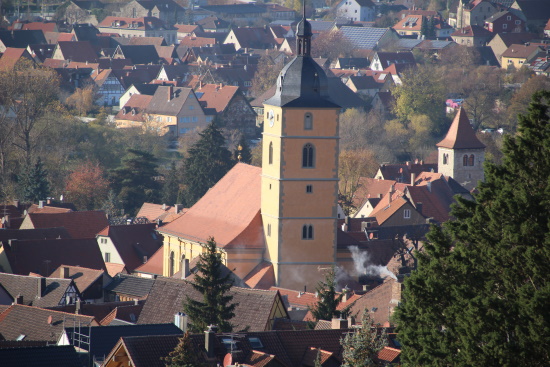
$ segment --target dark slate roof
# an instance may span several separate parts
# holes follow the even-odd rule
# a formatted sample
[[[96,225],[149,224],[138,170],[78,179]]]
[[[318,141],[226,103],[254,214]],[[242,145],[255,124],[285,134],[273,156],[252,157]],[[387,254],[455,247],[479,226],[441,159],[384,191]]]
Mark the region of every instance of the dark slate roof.
[[[100,32],[99,31],[96,27],[89,24],[74,24],[73,27],[73,32],[75,35],[78,41],[89,41],[92,43],[96,42],[97,38],[97,36]]]
[[[132,85],[138,90],[140,94],[145,95],[154,95],[154,94],[159,86],[159,84],[157,84],[136,83]]]
[[[123,54],[126,59],[131,59],[134,64],[147,64],[152,63],[156,64],[159,60],[159,56],[156,49],[154,45],[121,45],[120,48]]]
[[[56,228],[29,229],[4,229],[0,230],[0,241],[6,241],[11,239],[22,240],[54,239],[72,238],[71,237],[65,228],[61,227]]]
[[[65,41],[58,42],[58,47],[61,51],[65,60],[80,62],[97,62],[98,57],[92,46],[92,44],[88,41],[77,41],[75,42]]]
[[[522,12],[528,20],[539,20],[544,19],[546,22],[550,17],[550,7],[547,0],[517,0],[516,2],[519,6]]]
[[[182,336],[182,331],[177,326],[172,323],[166,324],[131,325],[111,326],[98,326],[80,329],[80,333],[90,337],[91,346],[88,350],[86,343],[82,347],[90,352],[92,356],[102,358],[109,354],[120,338],[124,336],[136,336],[159,335],[175,335]],[[67,327],[65,331],[71,343],[74,339],[74,333],[79,328]]]
[[[105,265],[99,247],[95,238],[90,238],[86,239],[69,239],[14,241],[11,246],[4,244],[4,249],[13,272],[15,274],[27,275],[31,272],[47,276],[54,269],[58,268],[61,264],[70,265],[81,266],[93,269],[105,269]]]
[[[0,273],[0,285],[11,295],[14,300],[19,295],[23,297],[23,304],[39,307],[43,307],[58,306],[62,300],[67,288],[74,282],[70,279],[43,278],[32,276],[26,276],[3,273]],[[38,295],[38,286],[41,281],[44,288],[43,287],[42,293]]]
[[[149,104],[148,108],[148,112],[174,116],[180,112],[191,93],[193,93],[191,88],[165,86],[159,86],[155,92],[152,99]],[[169,101],[167,98],[168,92],[171,87],[172,89],[172,97]]]
[[[329,77],[328,80],[329,93],[330,99],[338,105],[343,108],[362,108],[366,107],[366,102],[355,93],[348,87],[344,84],[340,78],[336,77]]]
[[[62,333],[65,326],[79,324],[82,326],[97,325],[93,317],[59,312],[41,308],[21,305],[13,305],[0,314],[0,335],[7,340],[14,340],[24,334],[26,340],[44,340],[52,342],[57,342]]]
[[[371,62],[367,59],[369,58],[338,58],[338,62],[340,66],[340,68],[365,68],[369,67],[370,63]]]
[[[154,279],[145,278],[129,275],[122,274],[118,274],[105,288],[106,291],[110,291],[115,293],[129,296],[139,298],[147,297],[151,291],[152,288],[155,281]]]
[[[118,308],[122,307],[135,306],[135,301],[119,301],[115,302],[95,303],[81,303],[79,313],[81,315],[85,315],[94,317],[98,322],[103,320],[107,316]],[[74,314],[76,310],[76,304],[71,305],[52,307],[48,307],[48,309],[67,313]],[[138,306],[142,306],[143,301],[138,302]]]
[[[327,108],[339,108],[340,106],[332,101],[329,96],[327,76],[323,69],[309,56],[297,56],[283,68],[277,80],[277,86],[275,95],[265,102],[265,104],[282,107]]]
[[[33,347],[0,349],[0,359],[2,367],[57,367],[61,366],[66,367],[81,367],[82,364],[74,347],[69,345],[70,346],[53,346]]]
[[[155,282],[138,320],[138,324],[161,323],[173,322],[174,314],[182,311],[182,304],[186,296],[199,300],[203,297],[188,283],[184,280],[160,277],[158,277]],[[230,321],[234,326],[234,330],[241,330],[247,327],[252,331],[263,331],[270,327],[270,314],[277,297],[279,297],[277,291],[270,291],[249,289],[232,287],[230,293],[233,297],[232,303],[239,303],[235,310],[235,317]]]
[[[4,30],[0,30],[0,41],[7,47],[21,48],[25,48],[32,44],[47,44],[44,34],[41,30],[16,30],[12,31]]]

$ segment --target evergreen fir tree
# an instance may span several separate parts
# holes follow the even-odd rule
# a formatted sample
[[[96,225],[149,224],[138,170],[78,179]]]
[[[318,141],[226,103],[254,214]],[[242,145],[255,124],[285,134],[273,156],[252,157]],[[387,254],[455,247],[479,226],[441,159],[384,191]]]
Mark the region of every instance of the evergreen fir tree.
[[[161,202],[171,205],[178,203],[178,196],[180,188],[181,176],[179,171],[176,166],[175,162],[172,162],[170,169],[166,176],[162,191],[162,195]]]
[[[229,273],[222,277],[222,260],[221,255],[216,249],[216,244],[213,238],[210,238],[205,246],[206,251],[200,254],[194,281],[189,283],[203,296],[202,301],[194,300],[187,296],[183,306],[183,310],[189,317],[191,321],[191,327],[194,332],[203,332],[210,325],[218,325],[220,332],[229,332],[233,329],[230,321],[234,316],[234,310],[237,304],[231,303],[233,296],[226,294],[232,286],[232,281]]]
[[[382,329],[380,333],[375,326],[366,308],[362,315],[362,324],[360,329],[348,334],[340,341],[343,349],[342,355],[343,359],[342,367],[368,367],[380,365],[376,359],[377,353],[387,345],[387,335],[385,329]]]
[[[21,195],[24,201],[29,202],[36,202],[40,200],[46,200],[50,193],[50,185],[47,176],[47,172],[39,156],[35,165],[26,168],[20,178]]]
[[[343,294],[337,294],[336,289],[336,272],[333,267],[325,276],[324,280],[318,282],[316,289],[319,301],[312,307],[311,311],[316,320],[331,320],[337,310],[338,304],[342,301]]]
[[[192,343],[188,331],[183,336],[183,337],[179,339],[179,342],[175,349],[169,353],[168,357],[161,358],[165,363],[167,367],[200,367],[204,365],[198,361],[196,352],[194,351]]]
[[[252,155],[251,150],[246,138],[245,138],[243,134],[240,139],[234,152],[234,159],[236,162],[240,162],[239,161],[243,163],[250,164],[252,159]],[[241,147],[241,150],[239,150],[239,147]],[[241,158],[239,160],[239,154]]]
[[[428,31],[428,18],[424,16],[422,16],[421,19],[422,19],[420,35],[425,36],[427,39]]]
[[[402,360],[406,366],[550,366],[550,282],[547,277],[550,272],[550,164],[550,90],[535,93],[527,115],[519,117],[518,135],[506,136],[503,149],[504,157],[501,166],[487,162],[485,168],[485,181],[479,185],[475,203],[461,198],[451,212],[455,219],[444,224],[443,228],[432,227],[423,255],[419,254],[419,267],[406,282],[402,302],[396,313],[400,341],[403,345]]]
[[[206,129],[199,134],[202,137],[189,149],[189,155],[185,161],[185,175],[183,180],[185,185],[185,191],[184,198],[187,205],[191,206],[196,202],[229,171],[233,164],[229,150],[225,146],[225,139],[213,121],[208,125]]]
[[[142,206],[144,202],[157,202],[160,195],[160,185],[156,178],[158,176],[157,167],[157,159],[151,154],[140,150],[128,149],[128,154],[123,158],[121,166],[112,171],[111,176],[112,185],[126,212],[132,215]]]

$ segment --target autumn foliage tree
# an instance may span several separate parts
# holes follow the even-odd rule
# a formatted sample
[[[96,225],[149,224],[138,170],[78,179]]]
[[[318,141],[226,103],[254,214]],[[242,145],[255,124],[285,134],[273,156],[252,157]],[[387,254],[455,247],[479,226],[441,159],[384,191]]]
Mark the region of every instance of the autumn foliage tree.
[[[79,165],[70,175],[67,181],[66,190],[67,200],[71,202],[80,210],[93,210],[99,208],[106,198],[109,191],[109,183],[102,168],[97,164],[88,161]]]
[[[75,92],[70,96],[66,100],[66,104],[70,107],[74,108],[79,116],[83,116],[87,114],[93,108],[94,104],[94,91],[92,86],[88,86],[83,88],[77,88]]]
[[[353,45],[344,35],[341,31],[326,31],[319,34],[312,42],[312,56],[317,57],[324,57],[333,60],[339,57],[351,56],[354,49]]]

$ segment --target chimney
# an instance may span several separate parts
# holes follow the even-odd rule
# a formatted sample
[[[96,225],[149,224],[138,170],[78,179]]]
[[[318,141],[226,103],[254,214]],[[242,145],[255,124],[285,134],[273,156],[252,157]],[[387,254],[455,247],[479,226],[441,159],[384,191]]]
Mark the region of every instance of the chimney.
[[[81,308],[81,300],[78,298],[77,297],[75,304],[75,314],[80,314]]]
[[[178,214],[183,208],[183,204],[175,204],[174,207],[175,211],[175,214]]]
[[[60,270],[60,278],[67,279],[70,277],[69,272],[69,267],[63,266]]]
[[[346,232],[350,230],[350,218],[349,216],[345,216],[344,222],[345,226],[345,230]]]
[[[166,100],[170,101],[172,99],[173,93],[173,86],[171,85],[167,88],[168,90],[168,99]]]
[[[210,359],[215,357],[215,335],[218,328],[218,327],[214,325],[210,325],[209,327],[208,325],[208,330],[205,331],[205,347],[207,355]]]
[[[414,186],[415,186],[415,183],[416,177],[415,173],[411,173],[411,185]]]
[[[190,272],[189,259],[182,259],[180,268],[181,272],[181,279],[183,279],[187,278],[190,274]]]
[[[388,194],[389,194],[388,197],[389,197],[388,202],[391,203],[392,201],[392,197],[395,190],[395,188],[393,184],[390,187]]]
[[[349,316],[347,320],[348,320],[348,328],[352,328],[355,323],[355,317],[353,316]]]
[[[167,208],[166,204],[163,204],[162,206],[162,210],[166,210],[166,206]]]
[[[146,255],[144,255],[143,258],[143,264],[145,264],[148,260],[148,256]]]
[[[401,300],[401,295],[403,283],[399,281],[396,281],[392,283],[392,290],[390,303],[393,304],[398,305]]]
[[[23,303],[23,296],[19,294],[19,295],[16,296],[15,300],[15,304],[20,305],[24,304]]]
[[[19,204],[20,204],[18,199],[16,199],[13,201],[13,205],[18,209],[19,209]]]
[[[432,190],[431,191],[432,187],[432,182],[428,182],[427,184],[427,188],[430,193]]]
[[[37,285],[37,298],[41,298],[45,289],[46,285],[46,278],[42,277],[41,276],[38,280]]]
[[[183,333],[187,332],[188,326],[188,317],[185,313],[179,312],[174,315],[174,323],[177,327],[183,331]]]
[[[347,328],[348,324],[348,320],[347,319],[343,319],[339,317],[333,317],[331,321],[332,324],[331,329],[343,329]]]
[[[342,293],[343,293],[342,302],[347,302],[349,300],[350,294],[351,289],[347,287],[347,285],[343,288]]]
[[[46,201],[47,204],[50,205],[52,204],[52,198],[48,197]]]
[[[44,200],[40,200],[38,206],[39,208],[43,208],[44,206]]]

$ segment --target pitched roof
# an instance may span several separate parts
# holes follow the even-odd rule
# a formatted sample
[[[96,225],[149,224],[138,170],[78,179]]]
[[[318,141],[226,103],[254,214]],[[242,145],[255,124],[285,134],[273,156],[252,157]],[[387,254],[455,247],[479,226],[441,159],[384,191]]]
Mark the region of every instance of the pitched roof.
[[[137,319],[138,319],[144,304],[143,303],[128,305],[124,305],[118,306],[114,309],[100,321],[100,324],[104,326],[108,326],[115,320],[123,320],[128,322],[135,323]]]
[[[80,62],[97,62],[98,57],[91,44],[89,41],[78,41],[74,42],[62,41],[58,41],[57,48],[61,51],[64,60],[68,60]]]
[[[117,294],[121,294],[130,297],[142,299],[147,298],[155,282],[155,279],[146,278],[135,276],[122,274],[118,274],[105,288],[105,291],[112,292]]]
[[[43,240],[33,240],[15,241],[10,245],[4,245],[4,249],[11,268],[14,274],[26,275],[30,273],[35,273],[45,275],[49,275],[52,269],[56,269],[62,264],[80,266],[95,269],[104,269],[105,266],[99,246],[95,238],[89,238],[85,239],[65,239]]]
[[[239,86],[233,86],[225,85],[221,86],[218,84],[202,84],[195,92],[204,108],[211,108],[215,109],[216,113],[220,113],[224,112],[233,98],[239,91]]]
[[[97,233],[108,225],[107,217],[104,211],[80,211],[74,212],[46,214],[38,213],[29,213],[22,224],[22,229],[35,228],[47,228],[62,227],[66,228],[72,238],[94,238]]]
[[[377,357],[378,360],[383,361],[387,363],[398,363],[401,352],[401,350],[399,349],[394,348],[386,346],[383,349],[378,352]]]
[[[162,275],[163,271],[163,259],[164,261],[163,252],[163,247],[162,245],[155,253],[148,258],[147,262],[135,268],[133,272],[139,273],[143,273],[157,275]]]
[[[118,47],[121,51],[125,59],[130,59],[133,64],[148,64],[150,63],[157,64],[160,58],[157,51],[156,47],[153,45],[119,45]]]
[[[65,276],[64,269],[68,269],[68,276],[67,280],[73,280],[76,285],[78,289],[81,293],[87,290],[98,278],[102,277],[105,272],[105,269],[92,269],[79,266],[75,266],[65,265],[62,264],[49,275],[49,277],[57,277],[62,278]]]
[[[94,317],[96,321],[103,320],[108,315],[115,310],[120,307],[135,306],[135,301],[118,301],[114,302],[94,303],[81,303],[79,308],[78,314],[90,316]],[[48,309],[56,311],[65,312],[71,314],[76,314],[76,304],[72,304],[70,305],[52,307],[48,307]],[[143,305],[143,301],[139,301],[138,306]],[[73,325],[66,325],[67,327]]]
[[[107,227],[101,231],[101,235],[109,237],[121,258],[127,270],[131,272],[137,267],[145,263],[144,261],[145,257],[150,258],[162,245],[162,239],[156,234],[156,224],[151,223],[145,224],[117,225]]]
[[[141,207],[136,217],[143,217],[147,218],[151,222],[157,222],[157,219],[167,223],[184,214],[184,211],[179,207],[172,206],[164,204],[144,203]]]
[[[65,239],[70,238],[70,236],[66,229],[62,227],[57,228],[52,228],[30,229],[4,229],[0,231],[0,241],[7,241],[11,239],[20,240],[30,240],[53,239]]]
[[[25,48],[32,44],[45,44],[47,43],[43,33],[41,30],[15,30],[11,31],[5,30],[0,30],[0,42],[6,47]]]
[[[56,367],[60,366],[69,367],[81,367],[82,363],[76,350],[72,345],[58,346],[54,344],[49,346],[20,347],[0,349],[0,358],[3,367],[39,366],[42,367]]]
[[[189,283],[184,280],[171,278],[157,277],[138,320],[138,324],[161,323],[173,322],[174,314],[181,311],[182,303],[186,296],[196,300],[202,299],[202,295],[195,290]],[[234,330],[241,330],[248,326],[250,331],[263,331],[271,328],[271,313],[278,295],[277,291],[269,291],[232,287],[228,294],[233,296],[232,302],[238,304],[235,310],[235,317],[230,321],[234,326]]]
[[[528,44],[513,44],[508,47],[503,53],[500,57],[517,58],[527,58],[531,56],[538,51],[543,51],[537,44],[532,44],[526,43]]]
[[[460,107],[451,125],[447,134],[443,140],[436,144],[437,147],[452,149],[484,149],[485,145],[477,138],[468,118],[464,107]]]
[[[155,92],[151,101],[150,101],[148,109],[149,113],[155,113],[174,116],[180,112],[184,104],[193,92],[191,88],[164,86],[159,86]],[[167,97],[171,87],[172,89],[172,96],[169,101]]]
[[[359,298],[351,308],[350,313],[357,316],[357,321],[361,321],[362,313],[364,309],[369,310],[370,315],[375,324],[379,324],[382,325],[388,321],[393,311],[400,301],[400,293],[394,289],[402,286],[402,284],[392,279],[387,279],[384,283],[369,291]]]
[[[374,49],[382,37],[388,32],[389,32],[388,28],[360,27],[348,26],[344,26],[340,28],[340,30],[344,37],[348,39],[356,48],[361,49]]]
[[[152,96],[143,94],[133,94],[130,98],[126,103],[115,116],[115,120],[120,120],[133,121],[142,123],[146,122],[145,114],[150,101],[152,100]]]
[[[0,70],[10,70],[14,68],[16,64],[21,58],[25,58],[28,60],[32,60],[31,56],[26,49],[22,48],[16,48],[8,47],[0,57]]]
[[[474,25],[470,25],[457,30],[451,34],[451,37],[491,37],[493,36],[492,32],[491,32],[484,28],[480,26]]]
[[[6,340],[14,340],[24,334],[26,340],[45,340],[51,342],[57,342],[63,331],[63,328],[68,324],[76,323],[82,326],[97,325],[93,317],[66,313],[35,307],[20,305],[13,305],[0,314],[0,333]]]
[[[440,178],[423,186],[411,186],[407,187],[408,196],[415,207],[420,211],[422,215],[428,218],[432,218],[441,224],[450,218],[450,205],[454,202],[453,197],[454,193],[447,184],[444,178]],[[421,203],[421,209],[417,203]]]
[[[388,193],[378,204],[372,211],[371,216],[375,217],[379,225],[381,225],[387,220],[391,217],[401,208],[409,202],[402,197],[393,198],[389,204],[387,198],[391,195]]]
[[[72,283],[72,279],[43,278],[32,276],[24,276],[4,273],[0,273],[0,285],[11,295],[14,300],[18,296],[23,296],[23,304],[41,307],[57,306],[64,301],[63,297],[68,288]],[[40,282],[42,285],[41,294],[38,294]]]
[[[224,248],[264,248],[263,228],[261,224],[260,205],[260,178],[261,168],[238,162],[224,177],[201,198],[186,214],[158,229],[159,232],[195,241],[206,242],[210,236],[214,237],[218,246]]]
[[[259,289],[270,289],[275,283],[275,278],[273,266],[270,262],[263,261],[257,265],[243,280],[250,288]]]

